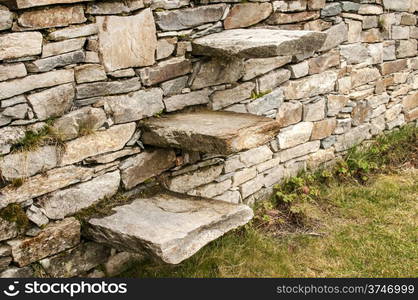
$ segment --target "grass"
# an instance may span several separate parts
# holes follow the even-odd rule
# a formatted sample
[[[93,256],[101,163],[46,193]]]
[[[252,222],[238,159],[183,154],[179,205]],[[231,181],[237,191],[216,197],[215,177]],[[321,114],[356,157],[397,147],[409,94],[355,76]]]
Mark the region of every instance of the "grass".
[[[418,277],[418,254],[418,128],[406,127],[404,129],[382,137],[371,144],[351,150],[345,159],[329,169],[313,174],[303,174],[276,186],[275,193],[271,200],[259,204],[256,209],[256,218],[243,228],[227,234],[203,248],[194,256],[178,265],[172,266],[148,260],[135,265],[121,276],[126,277]]]

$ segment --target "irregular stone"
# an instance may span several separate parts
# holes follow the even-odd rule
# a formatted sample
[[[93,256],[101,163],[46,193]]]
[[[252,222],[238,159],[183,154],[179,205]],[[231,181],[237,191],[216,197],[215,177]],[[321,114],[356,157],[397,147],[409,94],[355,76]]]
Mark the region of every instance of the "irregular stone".
[[[12,145],[25,136],[25,131],[23,128],[19,127],[6,127],[4,128],[0,128],[0,155],[4,155],[10,152],[11,150]]]
[[[122,149],[132,136],[135,130],[135,123],[127,123],[129,124],[115,125],[104,131],[98,131],[93,134],[83,136],[71,141],[67,142],[65,146],[65,150],[62,155],[60,165],[64,166],[78,162],[86,158],[111,151],[116,151]]]
[[[367,118],[370,111],[370,108],[365,101],[360,101],[362,102],[358,102],[356,106],[354,107],[352,113],[351,111],[351,116],[353,121],[353,125],[356,126],[357,126],[365,122]]]
[[[346,22],[348,26],[348,31],[347,42],[350,43],[354,43],[361,42],[362,40],[362,22],[360,21],[358,21],[347,19]]]
[[[309,155],[307,161],[307,167],[312,170],[314,170],[321,166],[323,164],[327,162],[331,161],[335,159],[334,149],[330,148],[332,149],[320,149],[316,151],[316,152]]]
[[[276,11],[270,17],[267,21],[268,24],[273,25],[278,25],[285,24],[302,22],[311,20],[316,19],[319,17],[319,12],[315,11],[307,11],[288,14],[287,13],[283,13]]]
[[[402,104],[397,104],[387,109],[385,113],[385,118],[386,122],[391,122],[397,118],[399,116],[401,112],[403,107]]]
[[[106,198],[110,198],[115,195],[118,190],[120,181],[120,175],[118,170],[95,178],[89,181],[75,185],[69,188],[57,191],[42,197],[38,202],[42,212],[50,219],[63,219],[67,216],[73,215],[83,209],[95,204],[100,200]]]
[[[336,81],[338,76],[337,72],[331,71],[327,71],[320,74],[316,74],[305,78],[294,81],[289,81],[287,85],[284,87],[285,99],[297,99],[308,98],[314,96],[331,92],[334,90]]]
[[[266,95],[256,99],[251,102],[247,104],[247,109],[249,113],[258,115],[262,115],[272,110],[277,109],[280,107],[284,100],[284,96],[283,91],[281,88],[277,88],[271,92]]]
[[[69,83],[48,89],[41,92],[32,94],[27,97],[36,115],[39,120],[45,120],[52,117],[58,117],[62,115],[69,110],[72,106],[75,95],[73,84]]]
[[[171,150],[161,149],[155,149],[157,150],[147,151],[143,152],[135,156],[129,158],[122,162],[119,167],[121,171],[122,181],[124,185],[125,189],[130,189],[139,184],[142,183],[148,179],[156,176],[168,169],[175,166],[176,158],[175,152]]]
[[[405,125],[405,116],[402,114],[401,114],[394,120],[386,124],[386,128],[387,130],[391,130],[396,127],[399,127]]]
[[[289,65],[288,68],[291,72],[291,78],[299,78],[308,75],[309,71],[309,65],[308,61],[303,61],[297,64]]]
[[[157,45],[156,32],[155,25],[152,13],[150,9],[146,9],[133,16],[113,16],[97,17],[96,19],[99,29],[99,51],[105,68],[108,72],[131,67],[137,67],[153,65],[155,61],[155,53]]]
[[[72,39],[59,42],[54,42],[48,43],[43,45],[42,54],[42,58],[59,55],[62,54],[75,51],[82,49],[85,43],[86,39],[84,38],[75,38],[77,39]]]
[[[365,68],[361,69],[353,70],[351,74],[352,84],[351,84],[353,88],[364,85],[368,83],[376,80],[380,78],[381,76],[379,70],[375,68]]]
[[[278,57],[249,59],[244,62],[244,75],[242,79],[245,81],[266,73],[283,66],[291,61],[292,57],[290,56],[276,56]]]
[[[182,76],[162,83],[161,86],[164,95],[167,96],[178,94],[180,94],[184,88],[186,88],[188,81],[188,76]]]
[[[279,108],[276,116],[276,120],[278,121],[281,127],[286,127],[293,124],[300,122],[302,119],[303,105],[299,102],[284,102]]]
[[[28,92],[36,89],[49,87],[67,83],[74,81],[74,72],[71,68],[70,70],[61,70],[53,71],[41,74],[33,75],[28,76],[20,79],[15,79],[11,81],[4,82],[0,82],[0,100],[5,99]]]
[[[335,150],[338,152],[347,150],[362,142],[364,140],[368,138],[369,138],[370,125],[369,124],[365,124],[354,128],[343,134],[337,137],[337,141],[335,145]]]
[[[340,64],[340,56],[339,51],[331,51],[329,52],[324,54],[320,56],[313,58],[312,58],[308,61],[309,65],[309,75],[313,74],[322,73],[332,67],[338,67]]]
[[[13,13],[6,7],[2,5],[0,5],[0,31],[2,30],[6,30],[11,28],[13,23]]]
[[[0,217],[0,241],[7,240],[14,238],[18,235],[20,231],[18,225],[14,222],[8,221]]]
[[[150,198],[138,199],[128,205],[121,206],[114,209],[116,213],[110,216],[99,219],[93,219],[89,221],[88,235],[98,242],[108,244],[121,250],[138,253],[147,253],[155,256],[167,263],[176,264],[191,256],[206,244],[222,235],[228,231],[246,223],[254,216],[251,209],[244,205],[235,205],[220,201],[215,201],[187,196],[180,197],[166,194],[159,194]]]
[[[318,99],[308,103],[303,104],[303,120],[306,121],[318,121],[324,119],[325,115],[325,107],[326,105],[325,98],[320,98]]]
[[[272,5],[269,3],[263,2],[265,3],[243,3],[235,5],[232,8],[224,21],[224,25],[225,29],[229,29],[247,27],[258,23],[270,16],[272,12]]]
[[[120,252],[116,254],[109,258],[107,262],[105,262],[104,267],[107,276],[108,276],[112,277],[118,275],[127,270],[134,264],[132,263],[138,262],[144,259],[142,255],[134,253],[124,252]]]
[[[418,108],[414,108],[416,109],[413,109],[405,113],[405,121],[407,122],[411,122],[418,119]]]
[[[362,32],[362,42],[365,43],[375,43],[383,41],[383,39],[381,31],[377,28],[373,28]]]
[[[279,70],[274,70],[256,79],[256,88],[258,92],[263,93],[270,91],[274,89],[285,82],[289,80],[291,76],[291,72],[289,70],[285,69],[277,69]]]
[[[43,38],[41,32],[29,32],[25,33],[12,33],[4,34],[0,36],[0,45],[3,45],[0,49],[0,60],[13,59],[29,56],[37,55],[41,54],[42,50],[42,40]]]
[[[4,271],[0,274],[0,278],[33,278],[34,274],[33,270],[31,267],[27,267],[21,268],[12,267]]]
[[[345,96],[339,95],[329,95],[327,96],[328,100],[327,105],[328,116],[334,116],[336,115],[345,107],[349,100],[349,98]]]
[[[364,15],[378,15],[383,14],[383,9],[381,6],[375,5],[366,4],[362,4],[359,9],[358,13]]]
[[[222,17],[226,8],[226,4],[217,4],[219,5],[199,6],[194,8],[190,8],[181,10],[166,11],[160,12],[156,12],[156,23],[161,30],[165,31],[186,29],[195,27],[202,24],[219,21]]]
[[[94,0],[6,0],[2,1],[4,2],[11,7],[19,9],[35,7],[40,6],[44,6],[54,4],[65,4],[83,2],[92,1]]]
[[[74,218],[69,218],[53,224],[49,224],[46,228],[42,230],[40,234],[33,238],[29,238],[18,240],[8,241],[8,243],[12,248],[12,253],[14,261],[21,267],[23,267],[31,263],[39,260],[43,258],[60,252],[75,246],[80,242],[80,223]]]
[[[106,119],[106,115],[102,109],[96,108],[87,107],[77,110],[73,111],[54,121],[53,127],[62,140],[68,140],[73,139],[84,133],[83,131],[94,131],[98,129],[105,123]]]
[[[9,256],[11,255],[11,247],[7,245],[1,245],[0,248],[0,257]]]
[[[404,39],[406,40],[410,38],[410,31],[409,26],[392,26],[392,30],[391,39],[395,40],[399,40]]]
[[[316,122],[314,122],[312,131],[311,140],[318,140],[323,139],[331,135],[334,131],[336,127],[336,119],[334,118],[329,118]]]
[[[268,146],[264,145],[262,146],[248,150],[244,152],[240,153],[240,160],[247,168],[258,164],[271,159],[273,155],[273,153]]]
[[[67,26],[71,24],[78,24],[82,23],[86,21],[84,14],[84,10],[83,6],[79,5],[72,6],[57,6],[48,8],[47,10],[43,9],[36,10],[26,11],[21,14],[18,19],[18,24],[24,28],[33,29],[39,29],[55,27],[63,27]]]
[[[232,183],[231,179],[227,179],[227,180],[206,185],[202,186],[188,192],[188,195],[195,196],[197,196],[207,198],[212,198],[221,194],[225,192],[231,187]]]
[[[189,5],[190,1],[191,0],[151,0],[151,8],[154,9],[160,8],[165,9],[171,9],[178,8]]]
[[[247,99],[251,97],[251,94],[255,87],[255,84],[251,82],[246,82],[235,87],[231,89],[223,90],[214,92],[211,97],[211,105],[210,105],[213,110],[217,110],[223,108],[232,104],[240,102]]]
[[[25,119],[30,111],[30,107],[25,103],[23,104],[19,104],[14,106],[8,107],[4,110],[3,109],[2,115],[6,117],[8,117],[12,119]]]
[[[411,7],[411,1],[409,0],[394,1],[392,0],[383,0],[383,4],[385,9],[395,11],[408,11]]]
[[[188,106],[205,104],[209,103],[209,95],[213,92],[208,89],[204,89],[204,90],[192,92],[184,94],[176,95],[166,98],[164,100],[165,107],[167,112],[171,112],[173,111],[180,110]]]
[[[0,270],[2,271],[6,269],[8,267],[12,260],[12,257],[8,256],[10,257],[0,257]]]
[[[143,121],[141,125],[144,131],[142,139],[145,144],[149,144],[161,147],[172,147],[208,153],[227,154],[253,148],[264,144],[273,138],[279,129],[279,124],[274,120],[259,116],[217,111],[207,111],[203,110],[194,112],[172,114],[158,118],[151,119]],[[227,124],[224,119],[228,119]]]
[[[344,22],[342,22],[337,25],[335,25],[329,29],[325,31],[327,37],[320,50],[321,51],[326,51],[332,49],[346,41],[347,41],[348,37],[348,34],[347,27]]]
[[[21,77],[26,77],[27,73],[25,66],[23,63],[17,63],[13,64],[6,64],[0,65],[0,81],[8,80]]]
[[[77,93],[77,99],[81,99],[85,98],[103,96],[119,94],[127,93],[139,90],[141,87],[141,83],[138,78],[134,78],[128,79],[118,81],[100,82],[89,83],[77,85],[76,89]]]
[[[306,155],[316,152],[320,149],[320,141],[312,141],[305,143],[292,148],[286,149],[282,151],[279,152],[280,161],[282,162],[286,162],[292,159]]]
[[[86,13],[94,15],[98,15],[119,14],[127,13],[144,7],[144,0],[130,0],[125,2],[103,2],[89,3],[86,10]]]
[[[192,66],[191,61],[182,57],[174,58],[159,63],[155,66],[141,69],[140,72],[141,79],[144,85],[149,86],[177,77],[190,73],[192,70]]]
[[[410,110],[415,108],[418,107],[418,92],[416,92],[412,94],[407,96],[402,100],[402,104],[406,110]]]
[[[335,16],[341,13],[342,12],[342,8],[341,3],[337,2],[336,3],[334,2],[335,3],[330,3],[325,6],[321,11],[321,17],[330,17]]]
[[[357,64],[361,63],[365,61],[369,58],[369,54],[367,49],[365,45],[361,43],[357,43],[355,44],[345,45],[341,45],[340,48],[340,52],[342,57],[346,60],[348,64]]]
[[[57,149],[53,146],[47,146],[28,152],[20,152],[8,155],[2,158],[0,162],[0,172],[4,178],[10,181],[14,179],[19,179],[29,177],[34,175],[42,171],[45,171],[54,168],[57,164]]]
[[[396,56],[397,58],[401,58],[412,57],[417,55],[417,40],[415,39],[411,39],[409,40],[403,40],[397,41],[396,46]]]
[[[85,159],[84,162],[90,164],[106,164],[111,163],[120,158],[125,158],[141,152],[141,149],[137,147],[126,147],[126,148],[119,151],[99,155]],[[128,141],[127,146],[129,143]],[[136,132],[134,135],[135,136]]]
[[[215,56],[223,57],[227,56],[249,58],[261,58],[277,56],[283,56],[300,54],[314,51],[319,49],[324,43],[326,36],[324,33],[309,31],[294,31],[282,30],[260,29],[235,29],[213,34],[192,41],[193,53],[198,55]]]
[[[98,27],[96,23],[92,23],[94,24],[89,24],[85,25],[70,27],[58,30],[52,32],[48,35],[48,39],[58,41],[88,36],[93,35],[98,33],[99,31]]]
[[[173,38],[159,39],[157,43],[156,54],[156,56],[157,60],[169,57],[174,51],[176,49],[177,39],[176,37]]]
[[[110,248],[100,244],[90,242],[86,242],[72,249],[48,258],[42,259],[40,263],[48,275],[54,278],[67,278],[76,276],[84,273],[103,263],[105,263],[110,255]]]
[[[75,69],[75,77],[77,84],[92,82],[104,80],[108,79],[107,78],[105,71],[103,67],[103,66],[96,64],[86,64],[81,66],[77,66]]]
[[[228,191],[216,197],[213,199],[226,202],[231,203],[237,204],[241,202],[241,195],[239,191]]]
[[[293,147],[306,142],[310,139],[312,133],[313,127],[313,122],[301,122],[294,125],[285,128],[281,130],[277,137],[280,149],[285,149]]]
[[[157,88],[146,90],[142,90],[125,95],[117,96],[112,96],[104,98],[105,110],[112,115],[112,119],[116,124],[129,122],[138,120],[152,116],[164,110],[162,90]]]
[[[399,59],[399,60],[387,62],[385,62],[382,64],[378,66],[382,75],[386,75],[402,71],[404,69],[407,67],[407,60],[405,59]]]
[[[133,77],[136,75],[136,74],[133,68],[129,68],[127,69],[119,70],[108,73],[109,75],[110,76],[116,78]]]
[[[260,173],[257,177],[251,180],[246,182],[240,186],[240,190],[241,194],[244,199],[249,196],[255,193],[260,190],[264,185],[264,176],[261,174]]]

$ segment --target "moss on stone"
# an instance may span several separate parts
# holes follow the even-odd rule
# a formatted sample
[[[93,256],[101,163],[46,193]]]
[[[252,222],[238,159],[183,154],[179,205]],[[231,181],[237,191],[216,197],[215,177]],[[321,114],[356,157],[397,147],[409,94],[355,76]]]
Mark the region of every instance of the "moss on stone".
[[[28,228],[29,226],[29,220],[24,210],[19,204],[13,203],[4,208],[0,210],[0,218],[1,218],[11,223],[15,223],[19,231],[22,232]]]

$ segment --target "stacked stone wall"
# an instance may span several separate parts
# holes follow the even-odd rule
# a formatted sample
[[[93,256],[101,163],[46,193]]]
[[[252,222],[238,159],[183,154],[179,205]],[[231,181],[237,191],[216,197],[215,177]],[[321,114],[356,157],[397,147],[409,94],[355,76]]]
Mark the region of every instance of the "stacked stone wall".
[[[314,0],[251,1],[229,0],[114,0],[110,1],[78,0],[0,0],[0,254],[0,277],[50,276],[55,277],[94,276],[115,275],[137,255],[117,251],[82,237],[80,222],[73,216],[103,199],[157,182],[172,191],[237,203],[251,204],[269,194],[274,184],[305,169],[316,169],[329,163],[355,145],[418,119],[417,0],[370,0],[336,1]],[[140,121],[149,117],[163,117],[166,113],[185,112],[196,107],[266,116],[277,120],[283,128],[274,140],[265,145],[229,156],[150,147],[141,141]],[[225,30],[253,27],[290,30],[313,30],[327,33],[326,41],[319,51],[297,55],[247,59],[229,58],[208,58],[192,54],[194,39]]]

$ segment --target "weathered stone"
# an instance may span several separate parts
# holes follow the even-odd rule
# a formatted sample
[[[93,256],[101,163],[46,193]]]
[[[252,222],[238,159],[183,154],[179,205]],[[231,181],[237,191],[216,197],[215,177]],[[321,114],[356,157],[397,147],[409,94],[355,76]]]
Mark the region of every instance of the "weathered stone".
[[[9,221],[4,219],[0,217],[0,241],[7,240],[16,237],[19,233],[20,231],[18,225],[14,222]]]
[[[288,68],[291,72],[291,78],[299,78],[308,75],[309,71],[309,65],[308,61],[303,61],[297,64],[289,65]]]
[[[124,147],[126,148],[115,152],[114,152],[102,154],[85,159],[84,162],[90,164],[106,164],[111,163],[120,158],[125,158],[136,154],[141,153],[141,149],[138,147]],[[127,145],[132,141],[132,137],[130,141]],[[137,134],[135,133],[133,137]]]
[[[146,90],[142,90],[125,95],[117,96],[111,96],[104,98],[105,110],[112,115],[113,120],[116,124],[129,122],[138,120],[152,116],[163,111],[164,105],[162,100],[163,94],[161,89],[157,88]]]
[[[132,67],[148,66],[154,64],[155,60],[155,53],[157,45],[156,32],[153,16],[150,9],[146,9],[133,16],[108,16],[96,18],[99,29],[99,49],[103,62],[105,68],[107,72]]]
[[[122,162],[119,167],[121,171],[122,181],[126,189],[130,189],[139,184],[142,183],[148,179],[158,175],[170,168],[175,166],[176,158],[175,152],[171,150],[159,149],[155,149],[157,150],[146,151],[139,154],[135,156],[129,158]]]
[[[409,26],[392,26],[392,29],[391,38],[394,40],[409,39],[410,35],[410,31]]]
[[[10,257],[0,257],[0,270],[2,271],[6,269],[8,267],[12,260],[12,257],[8,256]]]
[[[180,110],[188,106],[205,104],[209,103],[209,96],[212,92],[208,89],[202,89],[204,90],[192,92],[184,94],[176,95],[166,98],[164,100],[165,107],[167,112],[171,112],[173,111]]]
[[[157,60],[169,57],[174,51],[176,49],[177,39],[176,37],[173,38],[159,39],[157,43],[156,54],[156,56]]]
[[[273,153],[268,146],[264,145],[262,146],[248,150],[244,152],[240,153],[240,160],[247,168],[251,166],[253,166],[271,159],[272,157]]]
[[[305,0],[298,1],[300,0],[293,1],[285,1],[281,0],[283,1],[274,1],[273,3],[273,7],[274,11],[287,12],[298,11],[302,11],[306,10],[307,5],[307,1]]]
[[[61,41],[63,40],[77,38],[97,34],[99,31],[98,27],[96,23],[92,24],[78,26],[65,28],[63,29],[57,30],[49,34],[48,37],[50,40]]]
[[[29,220],[35,224],[39,227],[45,226],[45,225],[49,223],[49,220],[42,212],[37,206],[32,205],[26,210],[26,214]]]
[[[371,60],[372,64],[379,64],[383,63],[383,43],[377,43],[373,44],[369,44],[368,47],[368,52],[371,57]]]
[[[257,177],[251,180],[246,182],[240,186],[240,191],[243,199],[255,193],[260,190],[261,190],[264,185],[264,178],[263,174],[258,174]]]
[[[5,34],[0,36],[0,45],[2,45],[0,49],[0,60],[11,59],[41,54],[42,50],[42,34],[39,32],[29,32],[27,33],[13,33]]]
[[[347,41],[348,37],[348,34],[347,27],[344,22],[339,23],[341,24],[336,25],[325,31],[327,37],[320,50],[321,51],[326,51],[332,49],[346,41]]]
[[[321,73],[332,67],[341,65],[340,64],[340,56],[339,51],[331,51],[329,52],[324,54],[320,56],[313,58],[309,60],[309,74],[314,74]]]
[[[46,228],[42,230],[40,234],[33,238],[25,238],[27,239],[9,241],[8,243],[12,248],[12,255],[15,262],[21,267],[22,267],[46,257],[60,252],[75,246],[80,242],[80,223],[74,218],[69,218],[53,224],[49,224]]]
[[[226,8],[226,4],[217,4],[219,5],[201,6],[180,10],[166,11],[160,12],[156,12],[156,23],[161,30],[165,31],[186,29],[195,27],[202,24],[219,21],[222,17]]]
[[[110,277],[118,275],[127,270],[134,264],[132,263],[138,262],[144,259],[144,256],[141,255],[136,253],[124,252],[119,252],[108,259],[108,261],[104,264],[104,268],[107,276],[111,276]]]
[[[19,104],[14,106],[8,107],[4,110],[3,109],[2,115],[6,117],[8,117],[12,119],[25,119],[28,115],[30,111],[30,107],[25,103],[23,104]]]
[[[351,73],[352,85],[353,88],[363,85],[376,80],[380,78],[380,73],[378,69],[374,68],[362,68],[364,69],[359,69],[355,70]]]
[[[0,5],[0,31],[2,30],[6,30],[11,28],[13,23],[13,13],[6,7],[2,5]]]
[[[77,99],[81,99],[85,98],[103,96],[119,94],[127,93],[139,90],[141,87],[141,81],[137,78],[133,78],[131,79],[127,79],[118,81],[100,82],[89,83],[77,85],[76,89],[77,93]]]
[[[0,274],[0,278],[33,278],[34,274],[33,270],[31,267],[27,267],[21,268],[12,267],[4,271]]]
[[[361,33],[362,35],[362,22],[360,21],[358,21],[347,19],[346,22],[348,26],[348,31],[347,42],[350,43],[354,43],[361,42],[362,38]]]
[[[1,1],[3,2],[7,5],[13,8],[17,8],[19,9],[35,7],[40,6],[44,6],[54,4],[65,4],[83,2],[92,1],[94,0],[5,0]]]
[[[280,107],[284,100],[284,96],[283,91],[281,88],[277,88],[271,92],[266,95],[256,99],[251,102],[247,104],[247,109],[249,113],[258,115],[262,115],[272,110],[278,109]]]
[[[397,104],[387,109],[385,113],[385,118],[386,122],[391,122],[395,120],[400,114],[402,110],[403,107],[402,104]]]
[[[334,132],[336,125],[336,119],[334,118],[328,118],[314,123],[312,131],[311,140],[317,140],[325,138],[329,136]]]
[[[360,143],[364,140],[368,138],[369,138],[370,125],[368,124],[363,124],[365,125],[358,126],[339,136],[338,135],[337,141],[335,145],[335,148],[337,152],[347,150]]]
[[[285,102],[279,107],[277,115],[276,114],[276,119],[279,123],[281,127],[286,127],[293,124],[300,122],[302,118],[303,107],[301,103],[296,101],[294,102]]]
[[[7,245],[1,245],[0,248],[0,257],[9,256],[11,255],[11,247]]]
[[[130,12],[144,7],[144,0],[131,0],[123,2],[103,2],[89,3],[86,10],[86,13],[96,15],[121,14],[125,12],[125,14]]]
[[[115,78],[121,78],[130,77],[134,77],[136,74],[133,68],[126,68],[128,69],[124,69],[115,71],[108,73],[109,76]]]
[[[17,141],[25,136],[25,131],[23,128],[19,127],[7,127],[3,128],[0,128],[0,155],[4,155],[10,152],[12,145],[16,143]]]
[[[135,130],[135,123],[130,123],[126,124],[113,126],[104,131],[98,131],[93,134],[82,136],[65,144],[65,150],[62,155],[60,165],[64,166],[78,162],[86,158],[97,155],[99,154],[122,149],[132,136]]]
[[[206,110],[193,112],[173,114],[144,121],[142,124],[144,131],[142,139],[144,143],[162,147],[172,147],[208,153],[227,154],[253,148],[266,143],[279,131],[279,124],[274,120],[259,116],[217,111],[207,111]],[[224,122],[227,118],[228,122]]]
[[[213,183],[201,186],[188,192],[187,194],[193,196],[197,196],[207,198],[212,198],[221,194],[225,192],[230,188],[232,184],[232,180],[228,179],[221,182],[219,182]]]
[[[251,82],[246,82],[235,87],[231,89],[223,90],[214,92],[211,97],[211,105],[210,105],[213,110],[217,110],[238,102],[245,100],[251,97],[251,94],[255,87],[255,84]]]
[[[306,143],[305,143],[292,148],[286,149],[282,151],[279,152],[278,155],[280,157],[280,161],[285,162],[295,158],[310,154],[318,151],[320,147],[320,141],[311,141]]]
[[[332,149],[320,149],[316,151],[316,152],[309,155],[307,161],[307,167],[312,170],[316,169],[321,165],[327,162],[331,161],[335,159],[334,149],[330,148]]]
[[[356,106],[353,109],[351,113],[351,115],[354,127],[355,126],[357,126],[365,122],[367,118],[370,111],[370,107],[368,106],[367,102],[363,101],[359,102],[358,102]]]
[[[335,16],[341,13],[342,12],[342,8],[341,3],[337,2],[333,2],[326,5],[321,11],[321,17],[330,17]]]
[[[32,75],[19,79],[15,79],[11,81],[4,82],[0,82],[0,100],[9,98],[30,91],[40,88],[44,88],[72,82],[74,81],[74,70],[58,70],[36,75]]]
[[[388,0],[383,0],[383,4],[385,9],[389,10],[398,11],[408,11],[411,7],[411,1],[409,0],[402,0],[398,1]]]
[[[103,66],[95,64],[86,64],[81,66],[77,66],[75,69],[75,77],[77,84],[92,82],[104,80],[108,79],[107,78],[105,71],[103,67]]]
[[[418,119],[418,108],[414,108],[416,109],[413,109],[405,113],[405,121],[407,122],[411,122]]]
[[[340,46],[340,48],[341,56],[346,60],[348,64],[357,64],[362,63],[369,58],[369,54],[367,49],[365,45],[361,43],[355,43],[357,44],[344,45]]]
[[[85,107],[71,112],[58,119],[54,122],[53,127],[62,140],[68,140],[73,139],[85,133],[84,131],[94,131],[100,128],[104,124],[106,120],[106,116],[103,110],[98,108]]]
[[[179,8],[183,6],[187,6],[190,2],[190,0],[151,0],[151,8],[154,9],[160,8],[165,9],[170,9]]]
[[[244,62],[244,75],[242,79],[245,81],[266,73],[283,66],[291,61],[292,57],[290,56],[276,56],[278,57],[249,59]]]
[[[180,197],[166,194],[159,194],[150,198],[138,199],[130,204],[115,208],[116,213],[110,216],[99,219],[93,219],[89,221],[88,235],[98,242],[109,244],[119,249],[132,252],[148,253],[157,257],[167,263],[176,264],[191,256],[208,243],[230,230],[247,223],[253,216],[252,210],[244,205],[235,205],[223,202],[185,196]]]
[[[378,15],[383,14],[383,8],[380,6],[376,5],[362,4],[359,9],[358,12],[359,14],[366,15]]]
[[[21,203],[31,199],[54,191],[65,187],[88,179],[93,175],[93,171],[90,169],[72,166],[68,166],[68,167],[52,169],[44,174],[39,174],[29,178],[23,182],[23,183],[20,187],[16,188],[9,187],[3,188],[2,193],[0,196],[0,208],[6,207],[8,204],[15,203]]]
[[[373,15],[374,16],[364,16],[363,19],[363,29],[369,29],[378,27],[378,17]]]
[[[105,263],[110,255],[110,248],[100,244],[89,242],[81,244],[75,248],[68,250],[64,252],[48,258],[42,259],[40,263],[48,275],[54,278],[67,278],[76,276],[84,273],[103,263]]]
[[[4,178],[10,181],[14,179],[30,177],[42,171],[45,171],[55,167],[57,164],[57,149],[53,146],[47,146],[28,152],[20,152],[8,155],[4,157],[0,160],[0,172]]]
[[[348,103],[349,99],[348,97],[340,95],[329,95],[327,96],[328,100],[327,105],[328,116],[334,116],[338,114],[345,106]]]
[[[241,195],[239,191],[228,191],[216,197],[213,199],[226,202],[231,203],[237,204],[241,202]]]
[[[394,120],[388,123],[386,123],[386,128],[387,130],[391,130],[396,127],[399,127],[405,125],[405,116],[402,114],[401,114]]]
[[[286,99],[298,99],[307,98],[318,95],[328,93],[333,91],[334,89],[338,74],[333,71],[327,71],[320,74],[316,74],[305,78],[294,81],[289,81],[287,85],[284,89]]]
[[[303,104],[303,120],[306,121],[318,121],[324,119],[325,115],[325,107],[326,105],[325,98],[319,98],[319,99]]]
[[[118,170],[95,178],[89,181],[75,185],[67,189],[57,191],[42,197],[38,203],[43,213],[50,219],[61,219],[74,214],[85,208],[95,204],[100,200],[107,197],[109,198],[115,195],[118,190],[120,181],[120,175]]]
[[[235,5],[232,8],[224,21],[224,25],[225,29],[229,29],[247,27],[258,23],[270,16],[272,9],[272,5],[269,3],[263,2],[265,3],[243,3]]]
[[[251,168],[246,168],[240,171],[237,171],[232,177],[232,182],[234,187],[241,185],[241,184],[250,180],[256,177],[257,175],[257,171],[255,167]]]
[[[387,62],[385,62],[379,66],[380,71],[382,75],[386,75],[402,71],[404,69],[407,67],[407,60],[405,59],[399,59],[399,60]]]
[[[365,43],[375,43],[383,41],[383,37],[381,31],[377,28],[373,28],[362,32],[362,42]]]
[[[323,33],[311,31],[294,31],[263,29],[235,29],[217,33],[197,39],[192,42],[193,50],[194,54],[210,56],[217,56],[222,57],[226,56],[250,58],[261,58],[277,56],[283,56],[300,54],[310,52],[317,50],[323,45],[326,35]]]
[[[27,75],[27,72],[24,64],[22,63],[16,63],[14,64],[6,64],[0,65],[0,81],[8,80],[16,78],[23,77]]]
[[[52,117],[58,117],[62,115],[70,109],[73,103],[75,95],[73,84],[69,83],[48,89],[41,92],[28,95],[28,100],[32,106],[34,111],[36,115],[39,120],[45,120]]]
[[[310,139],[312,133],[313,127],[313,122],[301,122],[296,124],[283,129],[282,129],[277,137],[280,149],[285,149],[293,147],[306,142]]]
[[[186,88],[188,81],[188,76],[183,76],[168,81],[162,82],[161,87],[165,96],[168,96],[176,94],[180,94],[184,88]]]
[[[418,107],[418,92],[414,93],[405,97],[402,101],[402,104],[406,110],[410,110],[415,108]]]
[[[26,97],[22,95],[20,96],[12,97],[12,98],[4,100],[0,102],[0,107],[6,108],[12,106],[14,106],[18,104],[25,104],[26,102]]]
[[[307,11],[288,14],[289,13],[283,13],[276,11],[270,17],[267,21],[268,24],[273,25],[278,25],[285,24],[302,22],[311,20],[316,19],[319,17],[319,12],[315,11]]]
[[[396,56],[397,58],[401,58],[412,57],[417,55],[417,40],[415,39],[411,39],[409,40],[405,40],[397,41],[396,46]]]
[[[77,24],[82,23],[86,21],[84,14],[84,10],[83,6],[79,5],[73,6],[61,6],[51,7],[47,10],[43,9],[28,11],[26,11],[18,17],[18,24],[24,28],[37,29],[49,28],[54,27],[63,27],[67,26],[71,24]]]
[[[141,69],[140,72],[141,79],[144,85],[149,86],[183,75],[190,73],[192,70],[192,66],[191,61],[182,57],[174,58],[159,63],[155,66]]]
[[[274,70],[256,79],[256,88],[257,92],[262,93],[264,93],[272,90],[290,79],[291,75],[290,71],[286,69],[277,69],[279,70]]]
[[[85,43],[86,39],[84,38],[75,38],[77,39],[64,40],[66,41],[48,43],[43,45],[42,54],[42,58],[51,57],[49,56],[54,56],[66,53],[71,52],[82,49]]]

